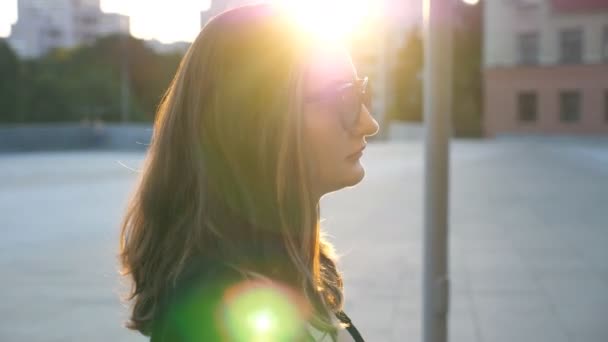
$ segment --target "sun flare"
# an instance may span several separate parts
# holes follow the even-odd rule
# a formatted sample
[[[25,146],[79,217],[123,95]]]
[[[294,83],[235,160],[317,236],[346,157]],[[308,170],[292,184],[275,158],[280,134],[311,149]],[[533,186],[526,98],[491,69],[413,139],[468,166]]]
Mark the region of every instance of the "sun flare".
[[[131,20],[131,33],[135,36],[146,39],[155,38],[165,42],[184,40],[190,41],[194,39],[200,30],[200,11],[208,8],[212,0],[164,0],[160,1],[138,0],[101,0],[101,6],[104,11],[129,15]],[[264,0],[257,1],[251,0],[242,3],[257,2],[272,2],[286,9],[305,30],[330,40],[347,38],[352,35],[365,30],[374,19],[379,17],[383,1],[373,0]]]
[[[285,8],[305,30],[324,38],[329,39],[344,39],[351,35],[356,31],[360,30],[366,25],[368,21],[378,15],[379,11],[378,1],[368,0],[276,0],[276,2]]]

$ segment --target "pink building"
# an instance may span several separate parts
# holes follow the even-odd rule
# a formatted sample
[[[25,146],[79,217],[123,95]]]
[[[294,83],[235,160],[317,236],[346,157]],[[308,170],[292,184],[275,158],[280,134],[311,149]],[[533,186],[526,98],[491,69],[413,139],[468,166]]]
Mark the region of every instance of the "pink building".
[[[575,134],[608,135],[608,0],[491,0],[485,2],[484,69],[484,104],[483,127],[486,136],[494,136],[502,134]]]

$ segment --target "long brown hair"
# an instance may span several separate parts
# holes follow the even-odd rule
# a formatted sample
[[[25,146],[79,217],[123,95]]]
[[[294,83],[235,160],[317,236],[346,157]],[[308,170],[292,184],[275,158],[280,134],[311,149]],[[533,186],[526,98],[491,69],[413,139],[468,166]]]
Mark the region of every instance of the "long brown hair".
[[[203,29],[186,54],[157,111],[152,140],[139,181],[122,223],[120,253],[123,273],[132,279],[132,311],[128,326],[147,335],[159,313],[159,304],[164,293],[174,285],[190,259],[202,255],[226,261],[290,284],[307,298],[313,310],[312,325],[332,331],[331,314],[342,307],[342,279],[335,265],[331,245],[322,239],[320,230],[318,200],[311,191],[311,181],[306,159],[306,147],[302,131],[302,93],[307,51],[311,44],[281,11],[269,5],[251,5],[228,11],[212,19]]]

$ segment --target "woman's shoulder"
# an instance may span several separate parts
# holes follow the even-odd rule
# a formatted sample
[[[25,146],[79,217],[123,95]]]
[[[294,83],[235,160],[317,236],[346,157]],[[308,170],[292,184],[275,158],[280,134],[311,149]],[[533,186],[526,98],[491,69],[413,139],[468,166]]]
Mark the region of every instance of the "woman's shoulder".
[[[151,335],[151,342],[180,341],[210,341],[243,340],[244,336],[260,336],[259,340],[300,340],[306,325],[307,306],[303,298],[291,287],[258,273],[247,271],[224,262],[201,259],[188,262],[176,284],[161,305],[160,314],[153,324]]]
[[[238,282],[244,278],[244,274],[237,268],[224,261],[216,259],[199,257],[201,258],[194,258],[185,264],[183,270],[177,280],[173,290],[178,297],[182,294],[190,294],[194,291],[202,289],[220,288],[229,285],[234,282]]]
[[[154,342],[175,341],[210,341],[221,340],[220,333],[221,305],[228,289],[244,280],[245,276],[235,268],[221,261],[206,259],[196,259],[187,263],[181,275],[172,288],[168,290],[166,296],[160,302],[159,314],[154,321],[150,340]]]
[[[187,264],[177,282],[161,305],[160,314],[153,324],[151,335],[151,342],[221,341],[227,340],[227,336],[243,335],[252,336],[261,332],[272,337],[275,333],[282,338],[272,340],[297,340],[330,341],[329,334],[314,329],[305,319],[307,309],[301,298],[289,287],[273,281],[261,275],[243,271],[238,268],[223,262],[200,259]],[[353,337],[354,327],[346,315],[341,313],[334,317],[337,326],[340,322],[350,327],[338,332],[338,341],[363,341]],[[271,332],[273,327],[280,327],[279,331]],[[301,334],[307,330],[307,339]]]

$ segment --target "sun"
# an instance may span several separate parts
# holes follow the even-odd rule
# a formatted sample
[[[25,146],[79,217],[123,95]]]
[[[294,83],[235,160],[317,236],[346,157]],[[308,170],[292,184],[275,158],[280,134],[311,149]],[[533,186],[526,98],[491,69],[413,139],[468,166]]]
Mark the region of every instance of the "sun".
[[[101,0],[101,6],[104,11],[109,12],[121,13],[130,16],[131,32],[134,36],[146,39],[155,38],[164,42],[170,42],[180,40],[193,41],[200,29],[200,12],[208,8],[211,0]],[[259,2],[269,2],[277,4],[286,9],[304,29],[326,39],[343,39],[357,31],[365,30],[367,23],[379,16],[383,1],[374,0],[261,0]]]
[[[371,19],[377,16],[380,10],[379,1],[369,0],[276,0],[275,2],[286,9],[305,30],[317,35],[326,39],[344,39],[362,27]]]

